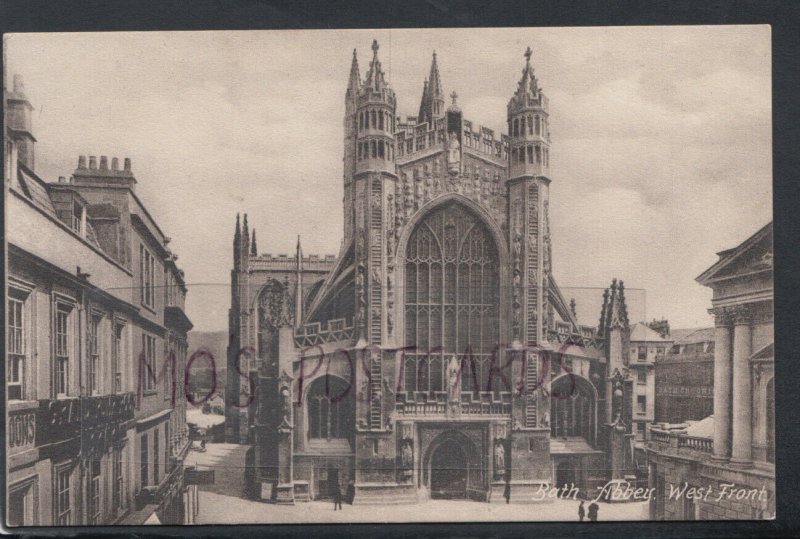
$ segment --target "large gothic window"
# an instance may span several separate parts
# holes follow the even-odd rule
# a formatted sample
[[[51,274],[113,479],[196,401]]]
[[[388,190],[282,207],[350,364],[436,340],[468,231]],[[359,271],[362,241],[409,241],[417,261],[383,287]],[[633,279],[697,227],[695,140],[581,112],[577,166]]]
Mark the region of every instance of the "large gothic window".
[[[579,376],[572,374],[568,374],[555,379],[551,386],[551,435],[555,437],[582,437],[590,444],[594,444],[595,419],[597,414],[594,392],[590,382]]]
[[[416,348],[405,354],[403,377],[405,391],[427,392],[448,391],[446,380],[447,363],[453,354],[461,361],[461,391],[504,390],[499,370],[502,361],[497,357],[499,296],[498,256],[496,246],[487,228],[480,219],[460,205],[453,202],[436,209],[417,225],[410,237],[406,250],[405,281],[405,343]]]
[[[335,376],[326,375],[315,380],[309,389],[308,398],[308,439],[340,439],[349,438],[353,431],[354,411],[352,391],[346,382]]]

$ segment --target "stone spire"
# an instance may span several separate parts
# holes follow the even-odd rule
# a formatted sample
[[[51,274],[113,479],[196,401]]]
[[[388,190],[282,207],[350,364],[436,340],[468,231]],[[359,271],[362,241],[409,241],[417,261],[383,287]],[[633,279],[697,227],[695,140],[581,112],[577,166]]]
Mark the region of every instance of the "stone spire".
[[[296,269],[298,271],[303,271],[303,266],[302,261],[303,257],[301,243],[300,235],[297,236],[296,252],[296,256],[297,260]]]
[[[295,312],[294,314],[295,326],[300,326],[302,323],[304,314],[303,303],[303,257],[300,239],[300,235],[298,235],[296,250],[296,276],[294,296],[295,300]]]
[[[426,104],[428,100],[428,80],[427,77],[424,81],[423,90],[418,113],[418,119],[420,122],[425,121],[424,115],[425,117]]]
[[[381,64],[378,58],[378,54],[379,46],[377,40],[373,40],[372,48],[373,52],[373,58],[370,64],[370,68],[365,82],[365,86],[379,92],[387,86]]]
[[[624,290],[624,283],[620,280],[618,285],[616,277],[614,278],[609,288],[604,291],[603,300],[599,331],[599,336],[608,336],[611,330],[615,328],[620,328],[625,329],[629,328],[629,322]]]
[[[238,212],[236,216],[236,221],[233,245],[234,263],[234,267],[238,267],[240,263],[241,255],[241,237],[240,216]]]
[[[348,85],[346,95],[348,99],[355,99],[361,86],[360,71],[357,58],[357,52],[354,48]]]
[[[241,242],[241,248],[242,266],[246,268],[247,264],[248,256],[250,251],[249,247],[250,237],[248,225],[248,217],[246,213],[244,215]]]
[[[423,93],[420,106],[419,116],[419,122],[431,121],[435,118],[442,117],[444,112],[445,98],[438,68],[436,51],[433,51],[432,60],[430,71]]]
[[[532,51],[529,46],[525,52],[526,63],[522,71],[522,75],[518,85],[517,89],[508,106],[509,110],[509,114],[512,114],[515,110],[537,105],[546,108],[546,104],[542,102],[540,94],[541,92],[531,62]]]

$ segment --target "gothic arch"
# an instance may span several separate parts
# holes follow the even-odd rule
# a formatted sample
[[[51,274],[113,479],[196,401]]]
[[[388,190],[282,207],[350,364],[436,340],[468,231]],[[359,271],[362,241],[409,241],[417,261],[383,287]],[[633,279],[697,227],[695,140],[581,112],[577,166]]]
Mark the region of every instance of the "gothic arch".
[[[419,486],[425,486],[432,495],[435,494],[431,491],[437,471],[435,464],[445,462],[459,458],[457,470],[464,473],[464,496],[466,497],[468,489],[480,489],[485,488],[485,479],[481,453],[473,440],[463,433],[455,430],[446,430],[438,435],[429,443],[428,447],[423,449],[423,458],[420,463]],[[460,451],[460,455],[451,454],[457,447]]]
[[[355,411],[355,388],[345,379],[337,375],[324,373],[313,379],[304,391],[303,400],[303,418],[304,434],[307,442],[314,440],[351,440],[354,431]]]
[[[575,373],[564,373],[551,380],[550,416],[551,436],[557,437],[581,436],[592,446],[596,445],[597,435],[598,405],[598,396],[596,388],[587,378]]]
[[[505,239],[498,225],[484,207],[462,195],[455,193],[445,193],[424,205],[406,224],[399,238],[397,253],[394,262],[396,277],[395,281],[398,285],[395,306],[395,329],[394,334],[395,344],[399,346],[407,346],[413,343],[406,343],[406,324],[405,315],[406,297],[405,293],[406,273],[406,265],[409,243],[413,233],[424,221],[438,210],[452,204],[471,216],[486,232],[493,245],[497,259],[497,276],[499,289],[497,293],[497,345],[509,341],[507,324],[510,302],[508,286],[508,253]],[[398,356],[398,370],[402,367]]]

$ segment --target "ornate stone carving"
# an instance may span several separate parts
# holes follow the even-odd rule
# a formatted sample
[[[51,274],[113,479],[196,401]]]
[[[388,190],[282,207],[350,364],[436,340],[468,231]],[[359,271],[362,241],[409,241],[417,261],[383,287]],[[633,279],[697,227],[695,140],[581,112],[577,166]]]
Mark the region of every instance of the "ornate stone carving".
[[[494,451],[494,470],[496,479],[504,476],[506,467],[505,458],[505,444],[503,440],[499,440],[495,442]]]
[[[279,431],[284,432],[291,431],[293,425],[292,378],[287,372],[283,371],[279,379],[280,387],[280,410],[281,422],[278,428]]]
[[[356,273],[356,304],[356,326],[363,337],[363,331],[366,325],[366,308],[367,304],[365,294],[365,288],[364,277],[365,269],[363,264],[359,264]]]
[[[461,383],[459,361],[455,355],[451,355],[447,367],[447,375],[448,385],[449,401],[452,403],[460,403]]]
[[[410,440],[405,440],[402,442],[401,453],[401,465],[403,469],[407,470],[411,470],[413,466],[413,442]]]
[[[710,315],[714,316],[715,322],[715,326],[719,327],[722,326],[728,326],[732,325],[733,321],[733,315],[730,309],[725,307],[715,307],[717,308],[707,309]]]

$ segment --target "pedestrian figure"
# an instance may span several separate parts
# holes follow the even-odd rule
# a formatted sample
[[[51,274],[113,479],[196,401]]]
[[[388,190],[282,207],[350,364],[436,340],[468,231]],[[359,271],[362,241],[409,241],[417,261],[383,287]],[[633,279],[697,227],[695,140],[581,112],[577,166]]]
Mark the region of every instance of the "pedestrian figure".
[[[346,501],[351,505],[353,505],[355,493],[355,489],[353,480],[350,480],[348,484],[347,490],[346,493]]]
[[[599,507],[597,503],[593,502],[589,505],[588,510],[588,517],[591,522],[596,522],[598,517],[598,513]]]
[[[334,502],[334,510],[337,510],[337,506],[340,511],[342,508],[342,495],[340,487],[338,481],[332,486],[332,491]]]
[[[584,501],[582,499],[581,501],[578,510],[579,521],[582,522],[584,521],[585,515]]]
[[[507,479],[506,482],[504,490],[504,496],[506,500],[506,503],[509,504],[510,502],[510,483]]]

